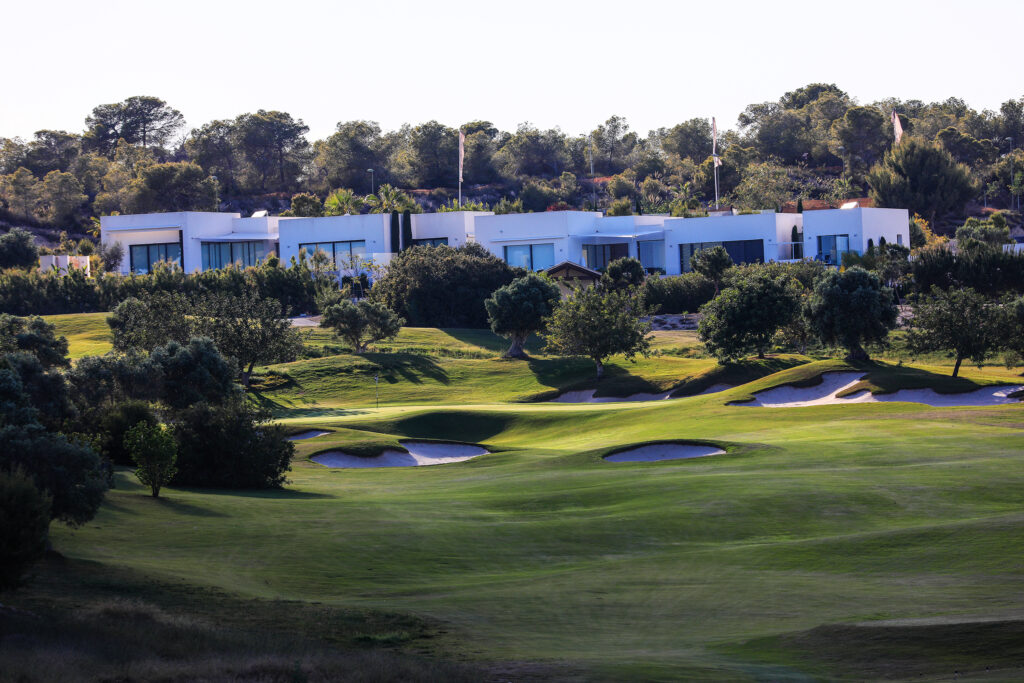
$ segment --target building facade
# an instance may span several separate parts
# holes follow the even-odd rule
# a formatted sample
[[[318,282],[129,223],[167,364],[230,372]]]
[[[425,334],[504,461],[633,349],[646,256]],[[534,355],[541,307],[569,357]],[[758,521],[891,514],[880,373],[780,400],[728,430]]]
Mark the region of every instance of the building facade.
[[[474,241],[512,265],[539,271],[568,261],[598,272],[618,257],[636,257],[648,271],[672,274],[690,272],[693,254],[716,245],[724,247],[736,263],[817,259],[829,265],[839,265],[845,252],[863,253],[871,247],[891,243],[909,246],[909,226],[907,210],[854,207],[796,213],[765,212],[688,218],[653,216],[607,217],[598,212],[572,211],[497,215],[487,212],[459,212],[415,214],[395,222],[388,213],[314,218],[241,217],[237,214],[193,212],[102,217],[102,242],[121,242],[126,251],[120,272],[148,273],[158,261],[171,261],[188,273],[233,264],[254,265],[274,251],[286,263],[304,252],[308,256],[321,250],[341,271],[351,269],[368,260],[384,264],[397,252],[410,246],[444,244],[455,248]]]

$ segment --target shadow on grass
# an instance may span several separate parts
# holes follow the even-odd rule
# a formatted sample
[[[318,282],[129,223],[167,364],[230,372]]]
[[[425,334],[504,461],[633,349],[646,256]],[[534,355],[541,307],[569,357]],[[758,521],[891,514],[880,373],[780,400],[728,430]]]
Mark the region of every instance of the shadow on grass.
[[[153,503],[159,505],[167,510],[176,514],[201,517],[227,517],[228,515],[199,506],[184,502],[171,497],[164,497],[168,494],[165,493],[160,497],[153,499]]]
[[[442,332],[464,344],[477,346],[496,353],[503,353],[508,350],[510,344],[509,340],[494,334],[488,329],[456,328],[441,328]],[[542,351],[543,340],[536,335],[531,335],[524,347],[528,354],[537,354]]]
[[[332,499],[337,497],[332,495],[286,488],[278,489],[233,489],[189,487],[176,487],[177,490],[201,495],[206,494],[244,498],[257,498],[277,500]]]
[[[980,383],[962,376],[954,377],[949,374],[942,374],[908,366],[869,361],[850,364],[866,373],[862,387],[858,385],[853,389],[869,388],[875,393],[887,394],[906,389],[921,389],[930,388],[941,394],[955,394],[973,391],[982,387],[993,385],[992,381]],[[1004,384],[1014,384],[1011,380]]]
[[[449,440],[466,443],[480,443],[506,430],[516,417],[507,413],[473,412],[450,411],[415,415],[394,421],[393,426],[396,433],[412,438],[421,438],[441,440]]]
[[[380,368],[381,379],[391,384],[395,384],[403,380],[415,384],[422,384],[424,377],[446,385],[450,384],[450,380],[446,371],[433,359],[427,355],[402,352],[393,353],[368,352],[360,355],[366,360],[373,363]]]

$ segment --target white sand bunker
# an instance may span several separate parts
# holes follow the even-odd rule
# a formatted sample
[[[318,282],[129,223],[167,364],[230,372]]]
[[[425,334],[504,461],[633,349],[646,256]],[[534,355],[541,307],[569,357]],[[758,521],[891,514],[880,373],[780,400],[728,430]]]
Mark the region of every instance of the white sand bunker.
[[[570,403],[592,403],[617,402],[655,401],[673,398],[685,398],[689,396],[672,397],[671,395],[675,390],[658,393],[639,393],[624,397],[598,397],[594,396],[596,390],[591,389],[565,392],[549,402]],[[726,384],[715,384],[695,395],[703,395],[723,391],[732,387]]]
[[[733,405],[760,407],[802,407],[822,405],[887,402],[908,402],[919,403],[935,407],[955,407],[988,406],[1019,403],[1018,399],[1008,396],[1024,387],[1019,386],[1005,386],[985,387],[974,391],[954,394],[941,394],[931,389],[902,390],[889,394],[873,394],[866,389],[848,396],[838,396],[852,388],[863,379],[863,372],[833,372],[822,374],[822,383],[811,387],[782,386],[757,393],[753,401]]]
[[[673,443],[662,443],[642,446],[608,455],[604,459],[610,462],[649,462],[665,460],[686,459],[725,454],[725,451],[715,446]]]
[[[319,454],[312,457],[313,461],[330,468],[366,468],[389,467],[424,466],[460,462],[488,454],[487,450],[479,446],[466,444],[427,442],[403,441],[402,445],[407,449],[407,453],[391,449],[385,450],[378,456],[362,457],[336,451]]]
[[[287,440],[294,441],[308,439],[317,437],[331,433],[323,430],[311,430],[295,434],[287,437]]]

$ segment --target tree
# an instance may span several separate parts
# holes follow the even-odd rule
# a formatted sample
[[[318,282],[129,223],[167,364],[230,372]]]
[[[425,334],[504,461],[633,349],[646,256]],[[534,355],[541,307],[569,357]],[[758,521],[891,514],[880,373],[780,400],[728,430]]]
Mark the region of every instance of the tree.
[[[31,477],[19,470],[8,472],[0,471],[0,591],[19,586],[23,575],[29,565],[43,556],[47,544],[51,502],[50,498],[36,488]]]
[[[217,182],[206,174],[199,165],[189,162],[171,162],[167,163],[149,165],[141,170],[138,177],[131,181],[128,191],[128,210],[137,213],[192,211],[216,211],[219,205],[218,188]]]
[[[183,344],[174,340],[152,349],[147,364],[150,369],[150,381],[157,385],[161,402],[173,409],[180,409],[202,401],[214,404],[222,403],[236,397],[241,393],[235,381],[238,376],[237,365],[220,351],[211,339],[204,337],[193,337]]]
[[[128,430],[124,438],[124,447],[130,454],[137,467],[136,476],[142,484],[150,487],[152,497],[157,498],[162,487],[171,481],[176,472],[176,445],[171,431],[160,425],[151,425],[144,422],[140,422]]]
[[[280,488],[285,484],[295,446],[286,438],[283,426],[271,423],[269,414],[254,408],[240,398],[217,405],[201,402],[175,412],[173,429],[177,450],[176,473],[172,482],[178,485],[238,489]]]
[[[855,184],[860,185],[867,171],[876,164],[890,144],[889,119],[876,107],[866,107],[849,107],[842,118],[832,123],[831,130],[833,141],[831,151],[843,160],[846,174]]]
[[[557,285],[545,276],[534,273],[529,273],[496,290],[484,303],[488,314],[491,329],[494,333],[511,340],[511,345],[504,355],[507,358],[527,358],[523,347],[531,334],[539,332],[544,329],[544,322],[552,313],[560,299],[560,291]]]
[[[88,128],[83,141],[88,148],[95,149],[108,156],[112,155],[119,140],[123,139],[129,144],[137,144],[145,147],[152,146],[163,147],[185,123],[181,113],[167,105],[163,100],[150,96],[133,96],[119,103],[99,105],[85,121]]]
[[[721,361],[735,360],[753,351],[762,360],[776,332],[790,323],[797,313],[798,300],[786,277],[774,277],[762,267],[744,267],[738,276],[732,277],[730,285],[701,309],[702,316],[697,333],[708,351]]]
[[[1002,313],[998,306],[971,288],[944,290],[933,286],[930,296],[924,295],[917,298],[913,305],[914,312],[907,338],[908,348],[914,353],[926,353],[940,351],[949,351],[956,358],[952,376],[957,377],[963,359],[968,359],[980,366],[1002,341],[1001,333]]]
[[[248,167],[249,183],[264,192],[268,190],[285,191],[294,187],[306,156],[308,144],[304,136],[309,130],[301,119],[295,120],[287,112],[260,110],[255,113],[243,114],[236,119],[235,125],[237,144]]]
[[[733,262],[726,249],[720,245],[711,248],[698,251],[691,259],[691,268],[696,272],[714,283],[716,297],[719,291],[721,283],[727,270],[733,267]]]
[[[35,244],[33,234],[21,228],[16,227],[0,237],[0,270],[9,268],[32,269],[38,264],[38,249]]]
[[[68,171],[81,152],[81,142],[79,136],[65,131],[51,130],[42,130],[34,132],[33,140],[26,145],[23,161],[24,165],[37,177],[43,177],[52,171]]]
[[[159,426],[159,420],[150,403],[145,401],[128,399],[109,406],[105,405],[97,406],[91,405],[86,408],[92,418],[94,412],[98,412],[100,418],[90,423],[90,433],[96,434],[103,454],[115,465],[129,466],[133,464],[132,457],[125,444],[125,437],[128,431],[139,424],[146,424],[150,426]]]
[[[371,179],[367,169],[381,169],[385,161],[380,127],[376,122],[358,120],[337,123],[336,132],[325,139],[314,144],[313,169],[326,187],[354,187],[365,193],[372,192]]]
[[[237,192],[237,174],[241,163],[240,154],[237,148],[237,133],[234,122],[230,120],[214,120],[190,132],[189,136],[184,145],[190,159],[201,166],[209,174],[216,177],[225,193]]]
[[[544,335],[547,352],[563,355],[587,357],[595,363],[597,379],[604,376],[604,360],[615,354],[623,354],[630,360],[638,354],[646,357],[650,350],[650,323],[642,320],[652,314],[652,310],[645,307],[636,293],[628,290],[610,291],[598,286],[576,290],[556,308],[546,321],[547,331]]]
[[[320,217],[324,216],[324,207],[319,198],[315,195],[308,193],[300,193],[292,196],[290,204],[290,209],[281,213],[281,216],[294,217]]]
[[[196,313],[200,320],[199,333],[212,339],[221,353],[237,360],[241,383],[248,388],[250,375],[257,364],[292,361],[302,347],[302,335],[284,316],[280,302],[275,299],[259,297],[258,293],[249,291],[240,296],[210,294],[197,301]]]
[[[858,266],[843,271],[829,270],[816,280],[808,305],[814,331],[823,343],[844,346],[848,351],[847,360],[868,360],[868,353],[863,349],[864,344],[883,341],[896,324],[897,310],[892,290],[882,285],[880,278]]]
[[[391,259],[383,276],[377,279],[370,292],[370,298],[383,304],[405,319],[412,326],[456,327],[486,328],[488,320],[484,302],[496,289],[509,283],[523,271],[513,268],[477,243],[470,243],[457,248],[442,245],[431,248],[414,248],[403,251]]]
[[[156,292],[142,298],[131,297],[124,300],[116,306],[106,320],[111,330],[113,349],[120,351],[149,351],[170,341],[185,342],[197,332],[196,325],[198,321],[192,304],[182,293]]]
[[[345,188],[335,190],[329,194],[324,203],[324,213],[328,216],[351,215],[357,215],[361,213],[364,204],[364,200],[353,192],[353,190]]]
[[[335,335],[346,341],[355,353],[363,353],[369,344],[386,339],[395,338],[405,321],[384,305],[364,299],[357,304],[344,300],[325,309],[319,326],[332,329]]]
[[[791,196],[793,185],[785,168],[771,162],[762,162],[748,165],[743,171],[741,180],[733,191],[733,199],[737,206],[743,209],[753,210],[770,209],[775,210],[782,206]]]
[[[371,213],[389,213],[393,211],[401,211],[415,208],[415,203],[410,197],[400,190],[391,186],[390,184],[385,183],[380,186],[375,194],[368,195],[365,199],[365,203],[371,207]]]
[[[124,258],[124,248],[121,242],[114,241],[106,244],[100,244],[97,248],[97,254],[103,272],[113,272],[118,270]]]
[[[56,335],[56,329],[54,325],[45,321],[42,317],[36,316],[25,318],[0,313],[0,354],[5,354],[24,352],[35,356],[46,370],[55,367],[69,367],[70,363],[67,357],[68,351],[68,344],[65,337]]]
[[[934,226],[936,219],[951,211],[961,211],[968,200],[976,195],[976,187],[967,167],[956,162],[948,152],[934,144],[910,138],[895,146],[886,154],[881,164],[873,168],[867,176],[871,197],[879,207],[907,208],[911,215],[916,213],[926,217],[929,224]]]
[[[623,257],[612,261],[607,266],[601,278],[602,286],[612,289],[623,289],[641,286],[646,278],[646,273],[640,261],[630,257]]]
[[[0,178],[0,199],[15,215],[28,219],[32,219],[38,210],[40,201],[40,182],[29,169],[21,167],[12,173]]]
[[[409,145],[416,161],[417,179],[420,187],[453,186],[456,180],[457,164],[458,132],[432,119],[428,122],[412,128],[409,137]]]
[[[46,218],[52,223],[71,220],[76,212],[87,200],[82,183],[71,173],[54,170],[48,173],[42,182],[40,196]]]
[[[679,124],[663,132],[661,136],[661,143],[664,150],[681,158],[689,158],[696,162],[701,162],[712,154],[712,132],[710,122],[707,118],[694,118]]]
[[[1003,215],[998,213],[993,215],[991,219],[983,221],[973,217],[967,219],[965,223],[957,229],[955,234],[958,250],[968,254],[987,249],[1002,249],[1002,246],[1008,243],[1012,243],[1009,228]]]

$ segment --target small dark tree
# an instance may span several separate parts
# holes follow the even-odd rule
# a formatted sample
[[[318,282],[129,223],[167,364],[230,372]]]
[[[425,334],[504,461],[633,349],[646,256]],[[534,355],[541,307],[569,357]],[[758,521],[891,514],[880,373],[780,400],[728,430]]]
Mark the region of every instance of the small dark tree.
[[[548,352],[562,355],[587,357],[594,361],[598,380],[604,375],[604,360],[615,354],[623,354],[630,360],[638,354],[648,356],[650,349],[650,323],[641,321],[652,312],[643,306],[638,295],[630,290],[610,291],[600,287],[592,287],[577,290],[557,307],[546,321],[547,332],[544,336]]]
[[[911,321],[907,340],[908,348],[915,353],[948,351],[956,358],[952,376],[957,376],[963,360],[967,359],[979,365],[999,346],[1001,339],[1002,309],[971,288],[943,290],[934,286],[930,294],[919,297],[913,304],[914,315]]]
[[[131,456],[137,467],[136,476],[142,484],[150,487],[152,497],[157,498],[162,487],[171,481],[176,472],[176,445],[171,432],[160,425],[152,425],[140,421],[125,434],[124,446]]]
[[[733,266],[733,262],[726,249],[720,245],[699,251],[691,257],[691,265],[693,270],[714,282],[717,296],[726,271]]]
[[[0,237],[0,270],[8,268],[30,269],[36,266],[38,262],[38,249],[35,245],[33,235],[29,232],[21,228],[16,227]]]
[[[392,210],[390,216],[390,239],[391,253],[397,253],[402,250],[401,239],[401,232],[399,214],[397,210]]]
[[[130,429],[139,424],[145,424],[151,426],[157,426],[159,422],[150,404],[143,401],[129,400],[112,406],[103,412],[97,424],[91,425],[100,437],[100,445],[105,455],[116,465],[129,465],[133,463],[131,454],[125,449],[125,436]]]
[[[411,211],[407,209],[402,212],[402,245],[403,249],[407,249],[413,246],[413,241],[411,219]]]
[[[322,217],[324,214],[324,208],[320,199],[315,195],[308,193],[300,193],[292,196],[289,210],[282,212],[281,216],[294,217]]]
[[[623,289],[633,287],[640,287],[644,282],[646,275],[644,268],[639,260],[629,257],[623,257],[612,261],[607,266],[600,281],[604,287],[614,289]]]
[[[731,285],[701,309],[702,318],[699,324],[698,335],[708,351],[722,361],[734,360],[755,351],[762,360],[777,330],[789,324],[797,312],[798,301],[787,279],[783,277],[774,278],[765,270],[755,267],[744,268],[740,276],[732,278]]]
[[[804,208],[802,198],[798,198],[796,209],[796,212],[801,214],[804,212]],[[794,225],[794,229],[795,231],[795,227]]]
[[[348,300],[344,300],[329,307],[323,312],[320,327],[332,329],[335,334],[347,342],[353,349],[355,353],[363,353],[369,344],[386,339],[395,338],[405,321],[391,310],[382,304],[365,300],[355,304]]]
[[[513,280],[510,284],[497,289],[485,303],[492,331],[497,334],[511,340],[511,345],[505,354],[505,358],[527,358],[523,347],[530,335],[544,329],[544,319],[551,315],[560,298],[558,286],[545,276],[534,273]]]
[[[0,591],[17,587],[21,583],[22,577],[30,564],[43,556],[46,546],[50,521],[50,497],[36,488],[31,477],[20,470],[10,471],[0,471]]]
[[[830,269],[816,281],[809,303],[809,311],[815,333],[823,343],[844,346],[848,351],[847,360],[868,360],[868,354],[862,346],[867,343],[882,342],[896,325],[897,310],[892,290],[882,285],[878,276],[857,266],[842,272]]]

